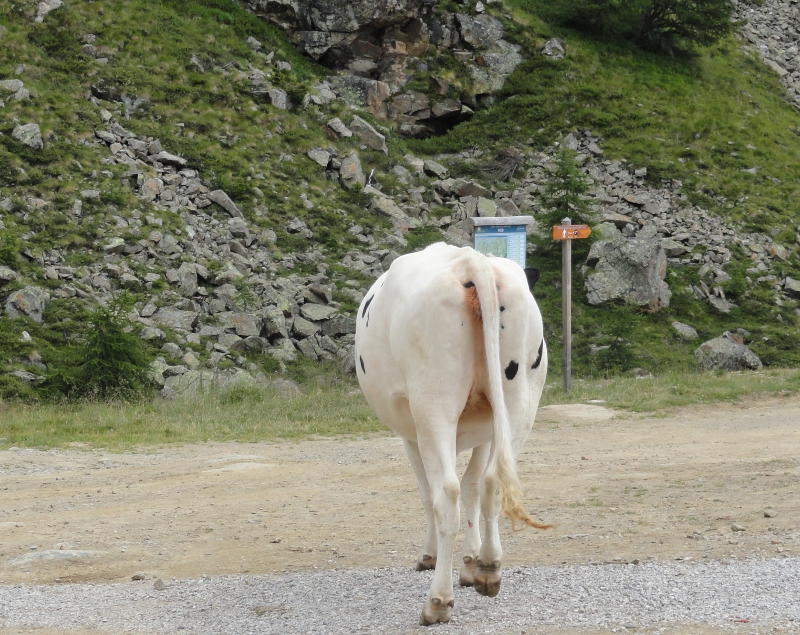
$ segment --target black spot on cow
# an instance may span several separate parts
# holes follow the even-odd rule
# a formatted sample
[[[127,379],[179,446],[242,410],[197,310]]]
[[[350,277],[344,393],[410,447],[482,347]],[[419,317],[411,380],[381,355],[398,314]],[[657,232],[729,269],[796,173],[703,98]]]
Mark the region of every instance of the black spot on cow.
[[[363,374],[366,374],[364,362],[362,357],[359,354],[359,358],[361,369]]]
[[[537,369],[539,366],[541,362],[543,353],[543,339],[538,350],[537,358],[536,359],[531,367],[531,369]]]
[[[508,380],[513,380],[518,372],[519,364],[515,361],[512,360],[506,368],[505,371],[505,375]]]
[[[464,282],[463,287],[468,289],[474,287],[474,282],[470,281],[469,281],[465,283]]]
[[[374,298],[374,295],[369,297],[364,304],[362,311],[362,318],[364,318],[369,307],[371,303]]]
[[[530,290],[532,291],[536,283],[540,277],[540,271],[535,268],[525,268],[524,270]]]
[[[499,308],[500,312],[504,312],[505,311],[505,307],[501,305]]]

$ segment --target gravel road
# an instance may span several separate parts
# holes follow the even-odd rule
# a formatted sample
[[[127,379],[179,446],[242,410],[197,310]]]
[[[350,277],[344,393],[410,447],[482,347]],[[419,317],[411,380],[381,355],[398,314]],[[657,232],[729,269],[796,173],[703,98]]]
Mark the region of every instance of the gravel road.
[[[452,623],[427,630],[415,625],[432,573],[417,573],[407,569],[345,569],[274,576],[229,576],[171,581],[161,592],[155,589],[152,580],[115,584],[40,586],[0,585],[0,628],[27,627],[58,629],[91,629],[106,632],[257,634],[318,633],[323,634],[435,632],[453,634],[547,632],[554,630],[649,630],[686,625],[734,628],[747,623],[747,632],[800,632],[800,557],[635,565],[516,567],[506,571],[500,595],[493,600],[479,596],[471,589],[457,588]]]

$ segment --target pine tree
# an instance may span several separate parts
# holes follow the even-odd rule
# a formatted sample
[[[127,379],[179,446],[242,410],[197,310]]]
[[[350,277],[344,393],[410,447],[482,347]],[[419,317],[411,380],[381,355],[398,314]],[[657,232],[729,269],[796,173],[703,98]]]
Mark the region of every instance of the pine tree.
[[[574,225],[587,222],[588,202],[581,196],[588,192],[588,185],[584,176],[576,166],[575,161],[575,153],[562,148],[556,156],[554,166],[545,170],[546,176],[546,184],[542,196],[542,202],[546,212],[545,221],[546,225],[560,225],[563,218],[569,217]]]

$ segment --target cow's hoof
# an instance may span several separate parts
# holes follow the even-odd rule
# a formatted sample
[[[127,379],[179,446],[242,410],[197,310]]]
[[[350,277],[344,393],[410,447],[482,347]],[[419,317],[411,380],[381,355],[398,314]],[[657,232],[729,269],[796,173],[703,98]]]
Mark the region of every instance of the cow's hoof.
[[[416,562],[416,571],[422,571],[435,569],[437,560],[436,557],[428,555],[422,555],[420,559]]]
[[[474,585],[475,581],[476,563],[476,559],[469,556],[464,556],[462,565],[460,571],[460,585],[464,587],[469,587]]]
[[[485,565],[478,559],[476,571],[474,577],[474,587],[479,594],[489,597],[495,597],[499,593],[501,582],[501,565],[500,561],[494,561],[489,565]]]
[[[420,618],[420,626],[427,626],[439,623],[446,623],[450,621],[451,617],[451,609],[454,605],[453,599],[446,603],[440,598],[434,597],[425,602]]]

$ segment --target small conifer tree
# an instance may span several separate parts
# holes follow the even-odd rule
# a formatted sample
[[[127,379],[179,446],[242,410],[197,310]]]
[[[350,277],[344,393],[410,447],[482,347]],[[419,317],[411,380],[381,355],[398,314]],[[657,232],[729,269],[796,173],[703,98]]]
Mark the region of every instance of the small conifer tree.
[[[128,295],[124,294],[114,298],[106,305],[99,305],[91,312],[87,325],[86,338],[80,347],[71,355],[64,368],[58,371],[52,379],[54,387],[63,392],[77,397],[126,398],[144,393],[152,384],[148,376],[150,358],[144,344],[133,330],[133,326],[126,314],[130,303]]]
[[[588,202],[581,197],[588,192],[588,185],[584,176],[576,166],[575,161],[575,153],[565,149],[561,149],[556,156],[554,166],[545,170],[546,174],[546,182],[542,197],[542,202],[546,212],[545,226],[560,224],[563,218],[569,217],[574,224],[586,223],[588,211]]]

